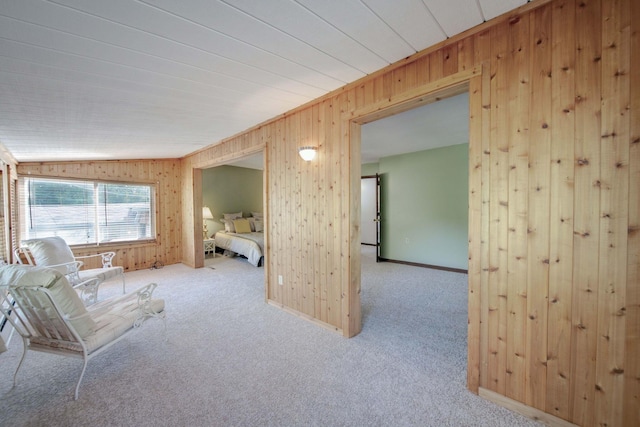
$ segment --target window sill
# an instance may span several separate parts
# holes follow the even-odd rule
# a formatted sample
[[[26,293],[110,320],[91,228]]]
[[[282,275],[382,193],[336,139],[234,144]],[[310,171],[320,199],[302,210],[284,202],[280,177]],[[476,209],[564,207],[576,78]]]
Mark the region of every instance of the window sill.
[[[125,241],[121,242],[107,242],[99,244],[84,244],[70,245],[71,249],[86,250],[96,250],[119,249],[123,249],[154,246],[158,245],[158,240],[152,239],[154,240]]]

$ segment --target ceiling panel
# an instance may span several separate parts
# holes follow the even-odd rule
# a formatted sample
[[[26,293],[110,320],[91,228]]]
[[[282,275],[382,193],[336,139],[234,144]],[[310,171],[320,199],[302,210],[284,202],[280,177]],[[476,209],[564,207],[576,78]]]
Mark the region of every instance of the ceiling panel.
[[[450,37],[482,23],[484,19],[476,1],[462,0],[423,0],[426,5],[444,30],[448,37]]]
[[[339,30],[382,58],[388,63],[392,63],[415,52],[415,50],[390,27],[375,14],[363,2],[356,0],[332,1],[302,0],[296,0],[302,5]]]
[[[334,89],[345,83],[328,76],[313,72],[307,67],[294,63],[203,26],[142,3],[125,0],[95,1],[77,0],[57,0],[56,2],[102,18],[114,23],[137,29],[183,45],[193,47],[254,68],[255,72],[268,72],[300,82],[325,91]],[[217,13],[217,9],[211,9],[211,14]]]
[[[527,3],[530,0],[478,0],[485,19],[488,20],[492,19],[502,14],[514,9]]]
[[[144,58],[151,57],[168,60],[209,71],[215,80],[219,76],[244,80],[262,85],[267,88],[281,88],[283,77],[275,73],[258,70],[252,66],[228,59],[216,54],[133,28],[121,25],[93,16],[81,13],[75,10],[34,0],[21,0],[8,3],[14,7],[3,7],[0,11],[1,15],[9,16],[47,28],[55,28],[60,35],[52,35],[52,37],[61,37],[64,32],[76,35],[78,39],[85,39],[98,42],[101,46],[96,46],[95,55],[99,55],[111,45],[125,49]],[[298,94],[313,99],[326,91],[295,81],[287,81],[287,92]],[[83,54],[81,45],[76,47],[78,56]],[[21,34],[15,33],[15,38],[22,41]],[[22,33],[32,31],[32,26]],[[43,7],[34,7],[41,3]],[[17,6],[24,4],[25,8]]]
[[[316,49],[312,46],[238,9],[221,2],[215,13],[211,13],[211,0],[200,0],[187,3],[170,0],[149,0],[144,3],[151,4],[164,10],[232,38],[242,41],[248,45],[268,52],[293,63],[339,80],[342,85],[362,77],[363,73],[340,61]]]
[[[444,40],[447,36],[424,3],[420,0],[397,0],[393,1],[383,0],[364,0],[367,6],[405,40],[416,51],[423,49],[423,46],[430,46]]]
[[[267,1],[243,0],[233,0],[230,4],[251,15],[312,46],[319,51],[327,54],[365,74],[370,73],[386,66],[388,62],[337,28],[329,22],[322,19],[300,4],[289,0],[273,0]]]
[[[35,47],[50,49],[51,58],[55,61],[56,56],[60,55],[63,62],[63,67],[72,68],[74,63],[67,58],[92,58],[95,65],[93,72],[97,74],[109,74],[102,65],[105,63],[110,66],[116,64],[132,70],[142,70],[175,78],[179,80],[186,80],[206,84],[216,91],[221,91],[221,97],[227,92],[252,94],[259,90],[265,90],[266,86],[218,73],[212,72],[205,68],[197,67],[147,54],[81,37],[4,17],[0,17],[0,38],[8,45],[11,38],[19,40],[18,50],[39,50]],[[272,100],[276,101],[281,100],[288,102],[301,103],[306,102],[322,92],[317,90],[312,90],[305,94],[298,94],[274,90]],[[39,59],[31,58],[27,52],[20,52],[18,58],[26,58],[32,62]],[[9,58],[14,58],[8,51],[4,50],[0,53]],[[48,61],[44,60],[39,63],[51,65]]]
[[[496,15],[527,2],[524,0],[201,0],[0,0],[0,143],[20,161],[156,158],[182,157],[292,109],[425,48]]]

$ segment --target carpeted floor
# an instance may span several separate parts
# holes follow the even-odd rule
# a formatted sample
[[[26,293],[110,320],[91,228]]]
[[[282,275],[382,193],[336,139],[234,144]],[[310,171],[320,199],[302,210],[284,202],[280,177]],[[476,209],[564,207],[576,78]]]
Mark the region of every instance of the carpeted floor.
[[[206,260],[208,268],[195,270],[180,264],[126,274],[128,291],[150,282],[158,283],[157,296],[167,299],[168,339],[165,343],[161,322],[149,321],[142,329],[90,362],[76,402],[72,397],[82,361],[46,354],[30,352],[20,373],[18,387],[12,388],[12,376],[23,348],[15,336],[7,352],[0,355],[0,426],[132,426],[536,426],[540,424],[484,400],[466,390],[467,275],[394,264],[376,264],[370,248],[364,248],[362,298],[364,328],[360,335],[349,340],[265,303],[263,269],[253,267],[241,258],[218,257]],[[99,299],[118,294],[118,283],[104,285]]]

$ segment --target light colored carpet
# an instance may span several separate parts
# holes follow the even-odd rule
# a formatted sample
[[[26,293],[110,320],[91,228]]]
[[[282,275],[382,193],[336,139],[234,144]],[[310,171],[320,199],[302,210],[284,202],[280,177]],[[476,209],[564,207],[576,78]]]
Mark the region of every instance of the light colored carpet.
[[[126,274],[128,291],[150,282],[158,283],[157,295],[167,300],[168,341],[164,343],[161,322],[152,322],[89,363],[78,402],[72,396],[82,361],[30,351],[19,375],[18,387],[11,387],[12,376],[23,347],[15,337],[6,353],[0,355],[0,425],[22,426],[131,426],[540,426],[537,423],[477,397],[465,389],[466,361],[467,275],[394,264],[375,264],[371,248],[365,248],[362,298],[364,325],[362,333],[350,340],[264,303],[263,269],[251,266],[244,259],[220,257],[206,260],[210,267],[194,270],[180,264]],[[118,283],[102,288],[100,298],[118,294]]]

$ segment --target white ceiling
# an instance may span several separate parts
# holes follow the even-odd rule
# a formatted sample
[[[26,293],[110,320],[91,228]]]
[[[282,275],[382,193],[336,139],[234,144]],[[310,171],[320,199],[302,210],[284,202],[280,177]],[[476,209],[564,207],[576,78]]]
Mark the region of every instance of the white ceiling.
[[[432,103],[366,124],[361,129],[361,151],[362,163],[375,163],[381,158],[453,145],[469,143],[469,97],[467,92],[459,95]]]
[[[20,161],[174,158],[183,156],[296,107],[436,43],[523,4],[528,0],[121,0],[0,0],[0,142]]]

